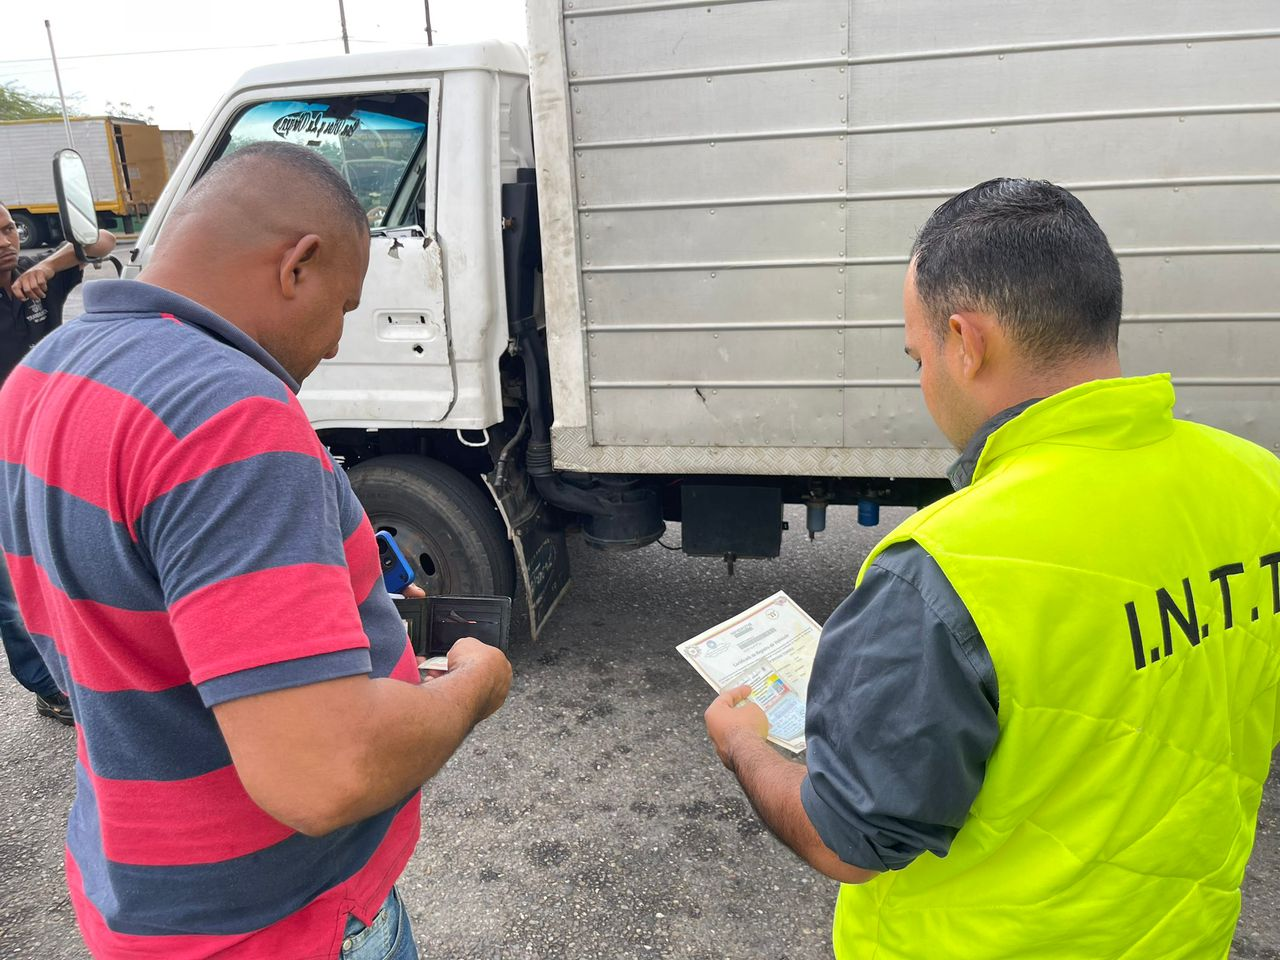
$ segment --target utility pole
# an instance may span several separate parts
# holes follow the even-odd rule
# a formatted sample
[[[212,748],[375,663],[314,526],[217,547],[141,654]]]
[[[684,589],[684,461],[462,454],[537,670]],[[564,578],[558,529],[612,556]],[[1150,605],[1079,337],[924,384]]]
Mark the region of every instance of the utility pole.
[[[47,32],[50,50],[61,106],[68,146],[74,149],[75,146],[70,125],[69,118],[54,47],[50,21],[46,19],[44,23]]]
[[[347,27],[343,0],[338,0],[339,11],[341,24],[342,38],[344,49],[344,54],[350,54]]]
[[[428,47],[433,45],[433,36],[431,23],[430,4],[430,0],[424,0],[425,18]]]

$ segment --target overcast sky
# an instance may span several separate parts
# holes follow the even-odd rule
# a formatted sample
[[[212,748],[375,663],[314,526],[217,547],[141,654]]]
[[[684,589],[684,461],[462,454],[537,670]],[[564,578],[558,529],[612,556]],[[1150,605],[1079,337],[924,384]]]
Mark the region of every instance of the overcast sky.
[[[3,0],[6,9],[0,34],[0,81],[16,81],[30,93],[57,94],[43,18],[50,17],[64,88],[69,100],[77,95],[80,113],[102,114],[108,102],[126,103],[153,116],[161,128],[197,130],[220,97],[245,70],[262,64],[342,53],[338,0],[218,0],[213,4],[191,0],[129,0],[125,3],[95,3],[79,0],[39,4]],[[437,43],[458,43],[495,38],[525,42],[524,0],[430,0],[432,25]],[[423,0],[344,0],[352,53],[403,48],[426,43]]]

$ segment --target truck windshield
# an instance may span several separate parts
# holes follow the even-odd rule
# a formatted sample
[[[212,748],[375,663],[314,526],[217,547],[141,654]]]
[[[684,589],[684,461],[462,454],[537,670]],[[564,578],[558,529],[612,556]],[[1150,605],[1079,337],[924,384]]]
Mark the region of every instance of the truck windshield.
[[[314,149],[336,167],[349,182],[366,211],[371,228],[407,225],[386,223],[391,201],[405,183],[419,180],[427,128],[428,104],[426,94],[405,93],[354,97],[335,97],[311,101],[277,100],[255,104],[239,114],[223,136],[221,147],[211,158],[210,162],[251,144],[264,141],[292,143]],[[408,204],[410,215],[419,205]]]

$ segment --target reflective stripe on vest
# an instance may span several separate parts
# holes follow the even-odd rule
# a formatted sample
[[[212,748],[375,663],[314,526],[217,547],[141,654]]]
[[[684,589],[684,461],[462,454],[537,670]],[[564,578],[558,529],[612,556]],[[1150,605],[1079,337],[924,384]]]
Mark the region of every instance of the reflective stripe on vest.
[[[877,547],[858,576],[890,544],[915,539],[934,557],[969,610],[991,654],[998,682],[1000,735],[972,810],[945,859],[926,852],[906,869],[841,889],[833,931],[838,960],[921,958],[1080,958],[1226,958],[1240,910],[1239,888],[1253,842],[1261,793],[1280,734],[1280,460],[1234,435],[1172,418],[1174,395],[1168,375],[1087,383],[1038,402],[992,434],[980,458],[972,485],[912,516]]]

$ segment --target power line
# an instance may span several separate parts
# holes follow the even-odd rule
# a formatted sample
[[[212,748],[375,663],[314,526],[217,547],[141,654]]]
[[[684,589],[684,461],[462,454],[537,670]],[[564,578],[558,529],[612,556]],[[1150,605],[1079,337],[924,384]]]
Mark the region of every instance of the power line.
[[[331,43],[342,38],[333,36],[310,40],[238,45],[156,49],[110,53],[75,55],[60,57],[60,61],[143,56],[153,55],[250,49]],[[47,62],[48,57],[30,57],[32,58],[0,59],[2,64]]]

